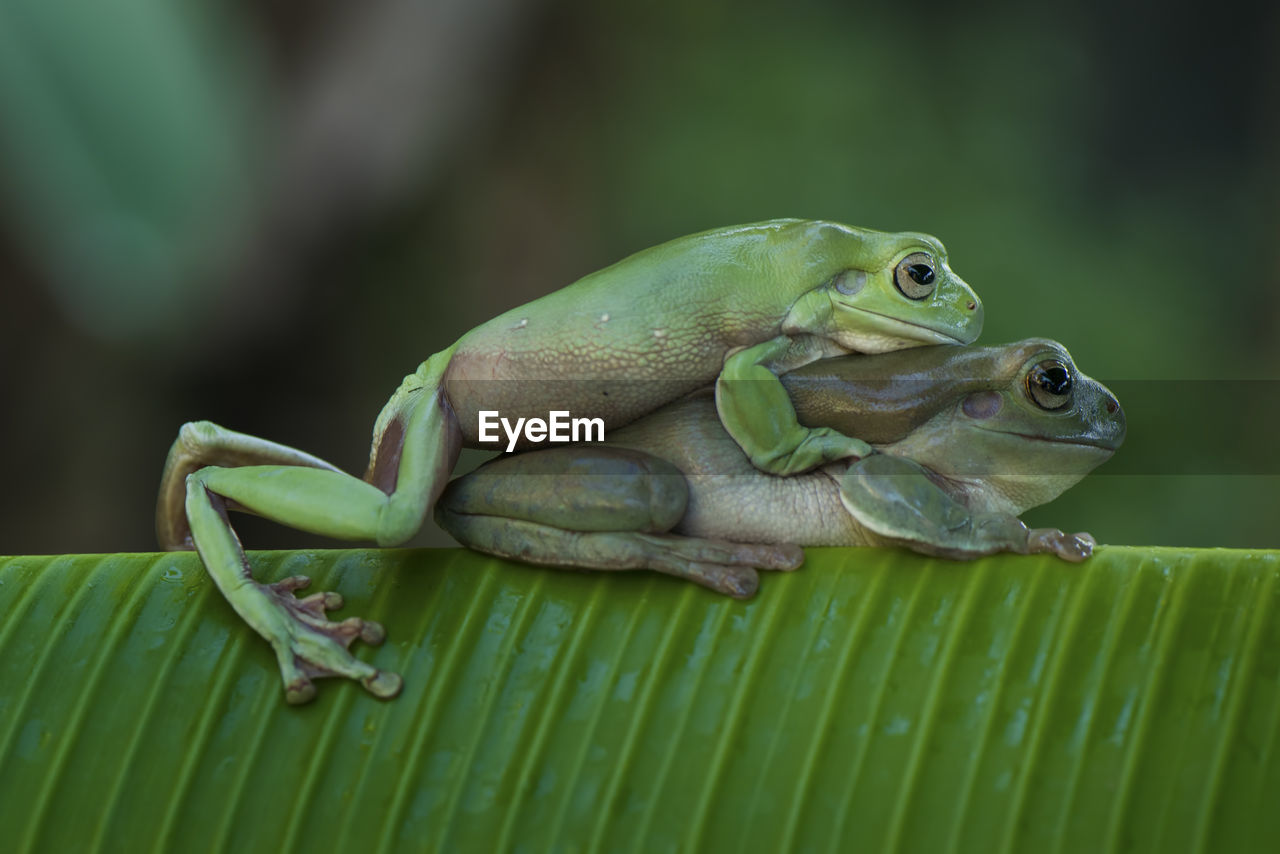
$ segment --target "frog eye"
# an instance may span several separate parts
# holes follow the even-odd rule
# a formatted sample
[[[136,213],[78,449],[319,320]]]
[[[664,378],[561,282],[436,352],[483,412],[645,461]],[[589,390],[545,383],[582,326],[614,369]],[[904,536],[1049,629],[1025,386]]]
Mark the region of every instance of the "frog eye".
[[[1026,381],[1028,394],[1037,405],[1046,410],[1056,410],[1064,408],[1070,402],[1072,381],[1070,369],[1061,361],[1054,359],[1039,363],[1027,374]]]
[[[934,291],[936,275],[934,259],[928,254],[923,252],[916,252],[907,256],[900,261],[895,270],[894,279],[897,288],[907,297],[914,300],[921,300],[927,297]]]

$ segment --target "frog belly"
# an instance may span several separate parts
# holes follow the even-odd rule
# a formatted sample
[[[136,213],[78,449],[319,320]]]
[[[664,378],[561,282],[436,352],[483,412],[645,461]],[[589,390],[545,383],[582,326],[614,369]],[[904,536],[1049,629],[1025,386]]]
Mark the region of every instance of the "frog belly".
[[[687,477],[690,493],[686,514],[674,530],[680,534],[748,543],[791,543],[806,546],[859,546],[872,544],[870,537],[841,504],[836,481],[821,471],[810,474],[782,478],[765,475],[693,475]]]

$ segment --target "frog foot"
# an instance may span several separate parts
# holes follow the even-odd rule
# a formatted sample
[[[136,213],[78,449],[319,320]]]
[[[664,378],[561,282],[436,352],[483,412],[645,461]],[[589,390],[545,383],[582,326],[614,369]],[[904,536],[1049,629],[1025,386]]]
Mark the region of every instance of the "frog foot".
[[[1062,530],[1047,528],[1037,528],[1028,530],[1027,545],[1027,553],[1052,553],[1069,562],[1081,562],[1091,556],[1096,540],[1088,533],[1065,534]]]
[[[279,607],[278,613],[284,623],[271,641],[276,652],[285,686],[286,698],[292,704],[306,703],[314,697],[316,690],[312,680],[321,677],[340,676],[357,680],[374,695],[384,699],[396,696],[403,686],[400,675],[379,670],[353,656],[349,650],[350,644],[357,638],[374,645],[382,643],[387,634],[379,623],[355,617],[336,622],[326,619],[326,611],[340,609],[343,604],[343,597],[335,592],[318,592],[300,599],[293,592],[306,588],[311,582],[307,576],[298,575],[270,584],[261,585],[263,590]]]
[[[757,569],[780,571],[796,570],[804,561],[803,548],[790,544],[754,544],[667,535],[650,535],[636,534],[636,538],[648,545],[648,565],[660,572],[689,580],[708,588],[738,599],[752,598],[760,585]]]

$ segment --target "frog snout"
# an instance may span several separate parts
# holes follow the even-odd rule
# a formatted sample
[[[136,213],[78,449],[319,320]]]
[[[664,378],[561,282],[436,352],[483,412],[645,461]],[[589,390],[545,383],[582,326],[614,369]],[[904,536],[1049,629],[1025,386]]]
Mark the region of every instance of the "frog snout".
[[[1117,448],[1122,444],[1126,434],[1127,425],[1125,413],[1118,400],[1109,390],[1103,387],[1100,395],[1098,419],[1099,429],[1099,437],[1104,445],[1113,449]]]

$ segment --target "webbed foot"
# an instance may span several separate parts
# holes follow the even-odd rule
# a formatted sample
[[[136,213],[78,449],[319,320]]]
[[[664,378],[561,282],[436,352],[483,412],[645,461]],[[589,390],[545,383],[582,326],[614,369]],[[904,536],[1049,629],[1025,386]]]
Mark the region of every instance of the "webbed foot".
[[[276,652],[283,679],[288,702],[298,704],[310,701],[316,692],[312,679],[334,676],[347,677],[358,681],[375,696],[386,699],[396,696],[403,685],[399,675],[377,669],[353,656],[348,647],[357,638],[373,645],[381,644],[387,635],[379,623],[354,617],[337,622],[326,619],[326,611],[340,609],[344,602],[337,592],[319,592],[299,599],[293,592],[306,588],[311,582],[307,576],[292,576],[274,583],[258,585],[264,594],[278,606],[272,614],[276,629],[268,638]]]
[[[1052,553],[1064,560],[1071,562],[1082,562],[1091,556],[1096,540],[1088,533],[1065,534],[1062,530],[1047,528],[1029,529],[1027,540],[1027,553]]]
[[[758,570],[791,571],[800,567],[804,559],[803,548],[792,544],[762,545],[668,535],[635,534],[636,539],[642,543],[641,551],[648,566],[663,573],[683,578],[734,598],[745,599],[754,596],[759,586]]]
[[[886,454],[877,454],[851,465],[840,481],[841,501],[853,517],[869,530],[891,542],[901,543],[919,552],[963,559],[1004,551],[1023,554],[1050,553],[1070,562],[1080,562],[1090,557],[1096,542],[1088,533],[1067,534],[1052,528],[1030,529],[1014,516],[1003,513],[976,513],[929,477],[925,468],[914,461]]]

